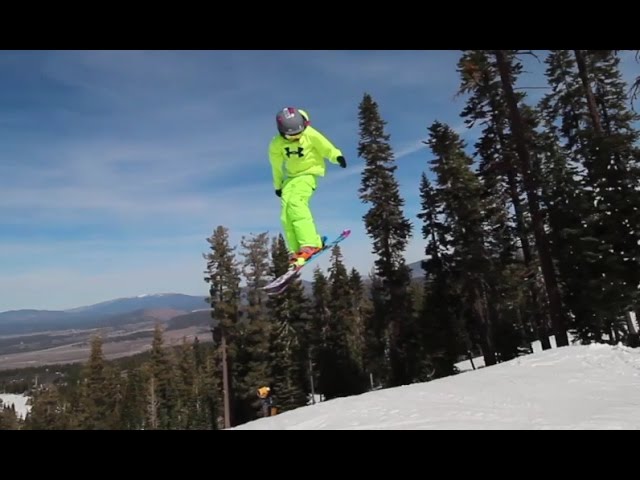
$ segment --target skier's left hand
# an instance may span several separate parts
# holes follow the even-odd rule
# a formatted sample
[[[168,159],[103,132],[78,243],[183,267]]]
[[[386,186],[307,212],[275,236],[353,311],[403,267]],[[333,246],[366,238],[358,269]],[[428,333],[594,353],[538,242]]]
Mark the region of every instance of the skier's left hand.
[[[342,156],[338,156],[336,159],[341,168],[346,168],[346,161],[344,157]]]

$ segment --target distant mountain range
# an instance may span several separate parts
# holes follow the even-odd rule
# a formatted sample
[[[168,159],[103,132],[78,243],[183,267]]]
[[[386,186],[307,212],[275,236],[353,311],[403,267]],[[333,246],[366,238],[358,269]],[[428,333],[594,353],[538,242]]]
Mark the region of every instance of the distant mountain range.
[[[162,309],[166,308],[190,311],[208,306],[204,296],[194,296],[176,293],[160,293],[110,300],[92,305],[74,308],[64,311],[68,313],[81,314],[118,314],[125,313],[137,310],[150,309]]]
[[[106,326],[115,326],[141,322],[145,317],[160,318],[171,317],[170,311],[175,316],[187,313],[208,307],[204,297],[187,295],[175,293],[145,295],[126,298],[121,298],[66,310],[37,310],[31,309],[7,311],[0,313],[0,334],[22,334],[38,332],[45,330],[82,329]],[[157,315],[145,315],[145,312],[158,312]]]
[[[42,310],[28,309],[0,312],[0,335],[23,334],[52,330],[83,329],[109,326],[113,327],[153,320],[153,319],[170,320],[175,317],[177,323],[191,323],[199,317],[198,324],[210,315],[193,311],[209,308],[204,296],[196,296],[177,293],[163,293],[136,296],[136,297],[119,298],[95,304],[64,310]],[[419,261],[409,265],[413,278],[420,278],[423,274]],[[305,292],[310,293],[312,283],[304,281]]]

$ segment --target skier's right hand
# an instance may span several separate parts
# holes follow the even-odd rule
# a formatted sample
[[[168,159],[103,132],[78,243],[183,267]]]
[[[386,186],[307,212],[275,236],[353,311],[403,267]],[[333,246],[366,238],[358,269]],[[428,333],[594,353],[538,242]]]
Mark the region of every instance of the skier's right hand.
[[[281,197],[282,191],[281,189],[277,189],[276,191],[275,189],[275,194],[279,197]]]
[[[341,168],[346,168],[346,161],[344,157],[342,156],[338,156],[336,159]]]

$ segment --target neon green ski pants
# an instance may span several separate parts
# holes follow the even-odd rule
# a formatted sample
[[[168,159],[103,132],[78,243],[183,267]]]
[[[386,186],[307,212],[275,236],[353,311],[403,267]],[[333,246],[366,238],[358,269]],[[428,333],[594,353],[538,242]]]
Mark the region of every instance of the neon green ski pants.
[[[322,247],[322,240],[316,229],[315,222],[311,212],[309,204],[317,186],[317,178],[313,175],[303,175],[285,180],[281,196],[281,222],[288,248],[292,252],[298,252],[300,248],[305,246]]]

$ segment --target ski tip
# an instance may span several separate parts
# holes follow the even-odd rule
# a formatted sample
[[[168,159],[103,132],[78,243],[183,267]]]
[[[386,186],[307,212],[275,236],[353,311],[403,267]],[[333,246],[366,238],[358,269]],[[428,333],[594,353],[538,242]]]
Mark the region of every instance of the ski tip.
[[[342,235],[346,236],[350,235],[351,231],[350,229],[345,229],[344,231],[343,229]]]

